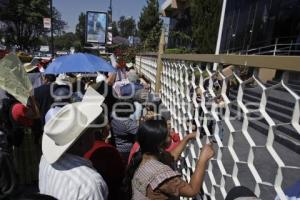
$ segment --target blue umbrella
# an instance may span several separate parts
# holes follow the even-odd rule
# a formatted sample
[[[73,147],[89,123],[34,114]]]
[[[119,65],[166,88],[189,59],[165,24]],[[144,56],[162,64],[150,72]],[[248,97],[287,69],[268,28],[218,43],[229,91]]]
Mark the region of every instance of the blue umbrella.
[[[85,73],[104,72],[115,72],[115,68],[111,65],[105,60],[99,57],[95,56],[91,54],[83,53],[77,53],[69,55],[58,57],[51,63],[48,66],[44,73],[47,74],[51,74],[72,73]]]

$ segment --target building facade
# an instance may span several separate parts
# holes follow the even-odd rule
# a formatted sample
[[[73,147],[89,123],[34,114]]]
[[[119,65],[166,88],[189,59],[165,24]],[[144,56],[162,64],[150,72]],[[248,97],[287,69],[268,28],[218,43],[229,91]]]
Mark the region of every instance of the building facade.
[[[168,36],[167,47],[170,48],[176,48],[181,47],[188,48],[191,46],[191,42],[189,37],[191,36],[191,27],[190,6],[190,1],[188,0],[166,0],[162,6],[161,7],[161,12],[164,17],[169,17],[170,19],[168,29]]]
[[[227,0],[226,12],[225,14],[221,45],[221,53],[261,54],[290,55],[300,54],[299,48],[300,40],[300,0]]]

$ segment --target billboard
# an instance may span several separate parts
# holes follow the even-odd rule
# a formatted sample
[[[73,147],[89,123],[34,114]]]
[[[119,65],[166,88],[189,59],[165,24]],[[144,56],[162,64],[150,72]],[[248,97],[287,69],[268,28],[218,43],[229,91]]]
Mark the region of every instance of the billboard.
[[[94,43],[105,44],[106,40],[107,26],[107,13],[101,12],[87,11],[86,16],[86,42],[89,43]]]

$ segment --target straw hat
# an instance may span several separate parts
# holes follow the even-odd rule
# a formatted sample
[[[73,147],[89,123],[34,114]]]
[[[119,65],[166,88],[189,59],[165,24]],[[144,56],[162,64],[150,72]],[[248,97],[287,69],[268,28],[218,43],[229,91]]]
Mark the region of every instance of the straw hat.
[[[129,82],[133,82],[133,83],[137,81],[138,79],[139,81],[139,77],[135,71],[129,71],[127,75],[128,80]]]
[[[25,70],[27,73],[32,71],[38,67],[37,65],[34,65],[30,63],[26,63],[23,65]]]
[[[102,109],[101,105],[104,99],[104,97],[90,87],[86,92],[82,102],[79,102],[67,105],[62,108],[45,124],[43,137],[42,142],[42,151],[45,158],[51,164],[57,161],[71,146],[85,131],[89,126],[101,113],[103,109]]]
[[[72,85],[72,81],[71,77],[68,76],[64,74],[59,74],[58,77],[56,77],[55,83],[59,85]]]
[[[99,72],[96,78],[96,83],[103,82],[101,81],[106,81],[106,76],[100,73]]]

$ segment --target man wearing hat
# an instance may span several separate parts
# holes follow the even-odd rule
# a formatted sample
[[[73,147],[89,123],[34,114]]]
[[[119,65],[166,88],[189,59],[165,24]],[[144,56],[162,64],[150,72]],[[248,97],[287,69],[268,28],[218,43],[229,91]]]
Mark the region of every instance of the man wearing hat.
[[[43,154],[41,158],[39,169],[39,185],[40,193],[49,195],[59,199],[67,200],[86,199],[100,200],[107,199],[108,191],[107,186],[101,175],[97,173],[92,166],[91,162],[83,158],[84,153],[88,151],[93,145],[95,139],[94,134],[99,128],[101,123],[98,116],[102,113],[102,109],[101,105],[104,98],[92,88],[88,88],[82,102],[78,102],[67,105],[63,107],[45,124],[42,142],[42,150]]]
[[[62,107],[71,102],[72,90],[72,88],[68,85],[57,85],[54,90],[52,95],[54,100],[54,101],[51,107],[48,111],[45,116],[45,122],[50,121],[48,120],[57,113]]]
[[[120,88],[120,92],[121,96],[129,96],[133,97],[135,95],[136,91],[144,88],[144,87],[140,82],[139,77],[135,71],[130,71],[127,75],[127,76],[129,83],[125,85]]]

